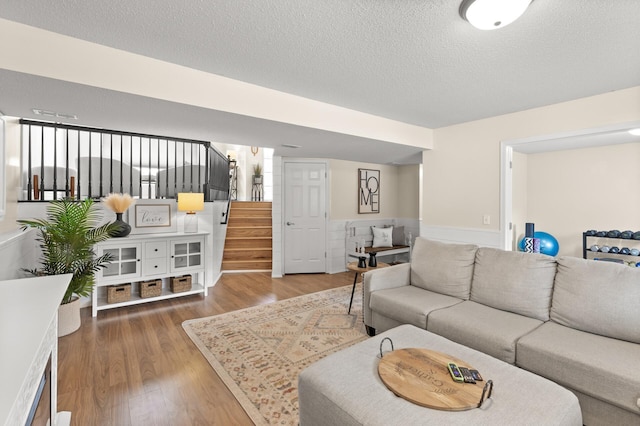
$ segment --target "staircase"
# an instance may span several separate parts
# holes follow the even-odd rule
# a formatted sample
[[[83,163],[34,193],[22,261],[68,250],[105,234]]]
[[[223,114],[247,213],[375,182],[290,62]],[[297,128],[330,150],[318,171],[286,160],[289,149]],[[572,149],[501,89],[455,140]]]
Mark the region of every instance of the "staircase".
[[[229,212],[226,236],[222,264],[222,271],[271,270],[272,266],[272,202],[254,202],[232,201]]]

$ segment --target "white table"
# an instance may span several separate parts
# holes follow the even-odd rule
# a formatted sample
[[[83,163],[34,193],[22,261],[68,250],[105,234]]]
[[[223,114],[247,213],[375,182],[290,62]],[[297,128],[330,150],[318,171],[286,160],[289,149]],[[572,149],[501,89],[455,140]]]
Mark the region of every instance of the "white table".
[[[51,355],[51,425],[57,424],[57,311],[72,274],[63,275],[28,278],[4,281],[0,281],[0,377],[2,381],[0,388],[0,425],[24,425],[35,397],[37,389],[49,357]]]

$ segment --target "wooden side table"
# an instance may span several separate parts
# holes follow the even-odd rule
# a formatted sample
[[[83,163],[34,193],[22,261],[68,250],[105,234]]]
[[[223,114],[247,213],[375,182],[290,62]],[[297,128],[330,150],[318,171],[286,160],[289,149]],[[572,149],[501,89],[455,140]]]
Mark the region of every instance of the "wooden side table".
[[[358,262],[351,262],[346,265],[348,269],[355,272],[354,280],[352,290],[348,313],[349,315],[352,306],[353,298],[357,282],[358,276],[368,271],[382,268],[390,266],[389,264],[381,262],[377,262],[377,267],[370,267],[362,268],[358,267]]]

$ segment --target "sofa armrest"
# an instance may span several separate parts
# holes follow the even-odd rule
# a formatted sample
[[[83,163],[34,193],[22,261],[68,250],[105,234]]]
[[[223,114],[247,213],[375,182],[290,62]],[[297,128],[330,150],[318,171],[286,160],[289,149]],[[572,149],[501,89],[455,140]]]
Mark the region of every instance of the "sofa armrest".
[[[371,324],[370,296],[372,292],[387,289],[395,288],[410,285],[410,275],[411,265],[408,263],[401,264],[366,272],[363,277],[363,314],[364,322],[367,326]]]

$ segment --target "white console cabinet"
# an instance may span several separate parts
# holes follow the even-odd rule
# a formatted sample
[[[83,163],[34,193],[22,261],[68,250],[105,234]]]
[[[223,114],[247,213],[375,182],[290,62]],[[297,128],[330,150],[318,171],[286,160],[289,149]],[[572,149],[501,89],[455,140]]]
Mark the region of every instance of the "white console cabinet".
[[[123,238],[112,238],[96,245],[96,251],[98,255],[110,253],[112,257],[111,263],[96,274],[96,285],[93,292],[92,315],[97,316],[98,311],[108,309],[201,293],[206,297],[207,291],[205,275],[205,233],[170,233],[160,234],[131,235]],[[107,296],[109,286],[119,285],[131,283],[131,296],[129,300],[112,303],[108,303]],[[144,298],[140,298],[140,283],[157,279],[162,280],[162,291],[159,296]],[[187,274],[191,275],[192,283],[190,290],[175,293],[170,290],[170,277],[178,277]]]

